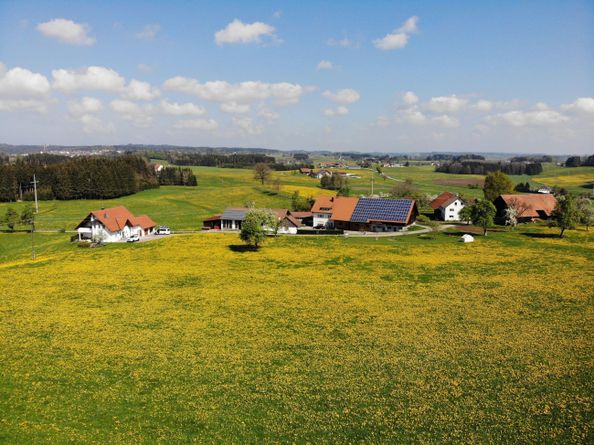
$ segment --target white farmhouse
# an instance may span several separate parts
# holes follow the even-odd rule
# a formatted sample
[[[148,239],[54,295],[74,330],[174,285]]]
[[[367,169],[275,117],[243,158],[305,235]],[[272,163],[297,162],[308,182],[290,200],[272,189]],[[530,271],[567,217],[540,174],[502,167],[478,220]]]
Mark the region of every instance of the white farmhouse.
[[[325,228],[329,228],[333,227],[333,223],[331,219],[332,214],[333,210],[333,204],[334,198],[330,196],[319,196],[316,200],[312,208],[313,220],[313,226],[314,228],[322,226]]]
[[[431,208],[433,209],[437,218],[444,221],[460,221],[459,212],[465,205],[464,201],[458,196],[449,192],[443,192],[430,203]]]
[[[136,217],[126,208],[122,206],[107,208],[90,212],[87,216],[76,228],[79,240],[92,240],[106,242],[116,242],[125,240],[132,235],[146,236],[155,233],[156,224],[149,216],[143,215]]]

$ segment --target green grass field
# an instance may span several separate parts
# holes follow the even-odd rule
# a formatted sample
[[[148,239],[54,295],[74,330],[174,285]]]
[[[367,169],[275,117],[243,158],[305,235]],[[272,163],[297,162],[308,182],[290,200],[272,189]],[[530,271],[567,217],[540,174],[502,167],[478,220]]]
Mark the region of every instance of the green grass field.
[[[197,234],[168,237],[150,243],[110,245],[100,249],[82,249],[68,243],[66,234],[38,234],[39,259],[29,261],[29,234],[0,234],[0,289],[0,443],[16,443],[573,443],[591,443],[593,414],[593,312],[594,232],[572,231],[562,240],[552,237],[549,229],[523,226],[516,232],[494,232],[470,245],[459,244],[453,234],[376,239],[287,237],[270,240],[259,252],[244,252],[236,234]]]
[[[246,169],[231,169],[200,167],[192,167],[198,179],[198,187],[179,187],[167,186],[112,200],[52,201],[41,201],[38,222],[38,230],[72,230],[91,210],[118,205],[127,206],[134,214],[148,214],[159,224],[167,225],[176,230],[199,230],[204,218],[222,212],[225,207],[243,206],[251,200],[261,207],[290,207],[290,195],[297,189],[304,197],[330,193],[319,188],[319,181],[292,171],[274,172],[272,178],[280,180],[280,190],[276,190],[271,184],[263,186],[253,179],[253,171]],[[415,187],[421,192],[436,195],[446,190],[468,197],[482,197],[482,188],[469,188],[464,182],[480,180],[484,177],[473,175],[454,175],[434,172],[431,166],[413,166],[404,168],[387,168],[384,173],[396,180],[412,179]],[[511,177],[516,183],[530,180],[534,184],[559,185],[581,193],[589,192],[582,185],[594,180],[594,167],[586,167],[570,169],[547,165],[542,175],[531,177],[525,176]],[[371,170],[354,170],[350,172],[360,175],[361,179],[350,179],[353,195],[371,193]],[[374,193],[389,192],[397,181],[381,178],[375,173]],[[0,203],[0,214],[4,214],[7,207],[11,206],[19,210],[25,203]]]
[[[245,251],[236,234],[195,234],[166,237],[149,243],[109,245],[99,249],[83,249],[69,243],[70,233],[35,233],[37,260],[31,261],[31,234],[0,232],[0,443],[476,443],[589,443],[593,439],[594,304],[594,231],[568,231],[566,239],[557,239],[555,230],[536,225],[525,225],[512,232],[501,228],[469,245],[458,243],[458,232],[389,238],[285,237],[270,239],[259,252]],[[92,209],[120,204],[177,229],[198,229],[203,218],[250,200],[263,207],[288,207],[292,191],[318,194],[318,181],[288,172],[274,173],[281,181],[280,191],[253,182],[251,171],[194,167],[200,186],[192,188],[164,187],[109,201],[42,201],[37,226],[43,230],[71,229]],[[454,190],[477,196],[481,191],[460,185],[447,187],[435,181],[468,179],[432,172],[430,167],[418,166],[386,172],[397,179],[409,177],[426,193]],[[352,186],[361,193],[370,185],[369,171]],[[549,168],[547,178],[562,176],[563,171]]]

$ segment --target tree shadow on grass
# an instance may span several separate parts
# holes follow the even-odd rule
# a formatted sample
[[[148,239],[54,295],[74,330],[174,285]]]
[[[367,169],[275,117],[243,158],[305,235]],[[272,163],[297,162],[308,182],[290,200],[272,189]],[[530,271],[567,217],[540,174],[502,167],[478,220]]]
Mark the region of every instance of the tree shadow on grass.
[[[532,238],[545,239],[553,239],[553,238],[557,239],[561,238],[559,234],[545,233],[539,233],[523,232],[522,235],[525,236]]]
[[[242,244],[238,245],[229,245],[229,249],[234,252],[239,253],[254,252],[258,251],[258,248],[252,245],[249,245]]]

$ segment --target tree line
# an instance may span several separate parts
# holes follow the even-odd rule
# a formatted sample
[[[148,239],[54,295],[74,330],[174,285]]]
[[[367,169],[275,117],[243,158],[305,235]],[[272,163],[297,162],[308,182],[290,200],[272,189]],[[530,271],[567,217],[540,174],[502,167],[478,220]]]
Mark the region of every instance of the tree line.
[[[579,156],[572,156],[567,159],[564,166],[569,167],[590,166],[594,166],[594,155],[590,155],[590,156],[582,158]]]
[[[197,186],[197,179],[190,168],[172,167],[165,167],[158,173],[159,185],[172,185],[193,186]]]
[[[38,182],[38,198],[47,200],[52,199],[66,200],[81,199],[108,199],[132,194],[146,189],[159,187],[159,181],[154,171],[142,157],[131,155],[125,155],[113,157],[78,157],[74,158],[42,154],[19,157],[14,163],[0,165],[0,201],[7,202],[21,200],[34,200],[34,191],[32,180],[34,174]]]
[[[436,166],[434,171],[438,172],[454,174],[468,174],[485,175],[492,172],[499,171],[512,175],[537,175],[543,172],[543,168],[541,162],[502,162],[488,161],[466,160],[457,162],[447,162]]]
[[[313,165],[305,160],[301,163],[295,164],[287,164],[279,162],[272,156],[262,154],[250,153],[236,153],[230,154],[208,153],[190,153],[168,152],[167,157],[168,162],[174,165],[189,166],[189,165],[228,168],[251,168],[258,164],[265,164],[272,170],[282,171],[285,170],[291,170],[303,167],[313,168]]]

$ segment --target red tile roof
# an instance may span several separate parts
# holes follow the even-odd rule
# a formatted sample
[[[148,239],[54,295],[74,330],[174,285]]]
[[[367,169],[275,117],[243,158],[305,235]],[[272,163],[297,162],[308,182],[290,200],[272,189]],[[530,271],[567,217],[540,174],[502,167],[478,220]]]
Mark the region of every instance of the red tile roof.
[[[555,208],[557,203],[555,196],[551,194],[545,194],[536,193],[532,194],[506,194],[499,197],[504,201],[507,207],[514,207],[521,211],[518,217],[529,218],[538,218],[543,212],[546,216],[550,216]]]
[[[444,192],[441,194],[430,203],[431,208],[435,210],[439,208],[445,204],[446,206],[458,197],[454,194],[450,192]]]
[[[352,215],[359,200],[359,198],[353,197],[344,197],[343,196],[335,198],[334,203],[331,219],[337,221],[350,221]]]
[[[316,200],[312,208],[312,213],[332,213],[333,203],[335,198],[330,196],[319,196]]]
[[[300,212],[292,211],[289,213],[294,217],[298,219],[301,219],[311,217],[313,215],[311,211],[304,211]]]
[[[221,215],[214,215],[216,216],[212,216],[205,219],[202,221],[217,221],[221,219]]]
[[[117,207],[107,208],[90,212],[88,216],[75,228],[79,228],[90,216],[92,216],[104,225],[109,231],[114,232],[120,231],[127,225],[134,227],[135,226],[139,226],[144,229],[148,229],[156,226],[156,224],[151,218],[146,215],[136,217],[125,207],[119,206]]]

